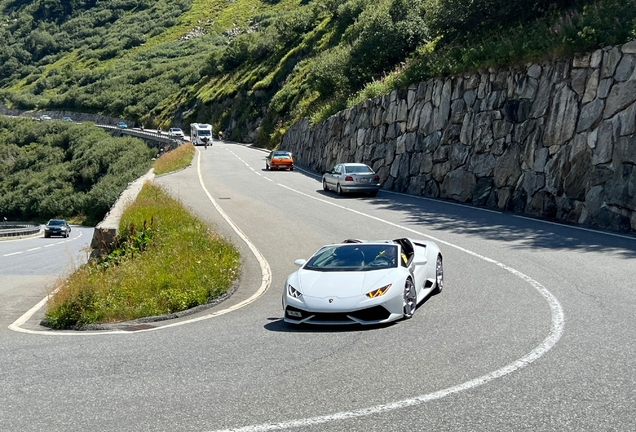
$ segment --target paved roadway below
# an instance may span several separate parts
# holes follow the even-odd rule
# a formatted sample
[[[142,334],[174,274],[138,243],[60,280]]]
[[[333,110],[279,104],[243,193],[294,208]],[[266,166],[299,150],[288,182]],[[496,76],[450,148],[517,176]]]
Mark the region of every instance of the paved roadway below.
[[[271,288],[253,304],[227,314],[179,326],[140,333],[97,335],[38,335],[0,330],[0,379],[0,430],[165,430],[208,431],[256,425],[249,430],[333,430],[337,431],[440,430],[635,430],[632,408],[636,402],[634,291],[636,242],[633,238],[589,231],[438,201],[382,192],[376,197],[343,197],[323,192],[319,180],[305,172],[265,172],[264,152],[249,147],[218,142],[206,150],[200,147],[202,180],[212,196],[266,258],[273,274]],[[411,320],[377,328],[297,328],[283,324],[280,301],[283,283],[296,258],[306,258],[323,244],[350,238],[394,238],[407,236],[437,239],[445,257],[446,284],[444,292],[423,304]],[[184,171],[154,179],[238,245],[246,261],[241,295],[244,299],[260,285],[260,272],[250,252],[218,214],[200,185],[196,164]],[[544,287],[556,300],[565,322],[555,319],[555,309],[537,287]],[[531,362],[517,363],[547,340],[554,340]],[[484,385],[466,385],[477,377],[488,377]],[[445,388],[449,395],[422,403]]]
[[[0,240],[0,327],[5,328],[54,290],[59,279],[87,260],[88,256],[87,248],[91,241],[93,229],[73,226],[70,238],[54,237],[45,239],[42,235],[18,239]]]

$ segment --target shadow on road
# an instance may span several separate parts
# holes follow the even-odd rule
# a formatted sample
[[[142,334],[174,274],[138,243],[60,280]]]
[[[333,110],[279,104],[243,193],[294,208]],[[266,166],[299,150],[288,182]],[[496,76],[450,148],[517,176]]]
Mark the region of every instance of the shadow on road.
[[[325,198],[343,200],[362,199],[376,207],[378,211],[387,210],[402,213],[404,217],[400,224],[420,226],[420,230],[435,237],[435,231],[451,233],[502,242],[515,242],[514,248],[523,249],[568,250],[579,250],[583,252],[609,252],[626,259],[636,257],[636,236],[630,234],[616,233],[583,226],[565,224],[560,222],[548,223],[541,219],[526,218],[525,216],[485,209],[467,204],[460,204],[456,202],[397,193],[381,190],[376,198],[365,195],[351,195],[339,196],[334,192],[325,192],[321,186],[315,192]],[[298,164],[295,173],[321,182],[321,175]]]
[[[376,325],[371,325],[367,326],[354,324],[355,325],[328,325],[290,324],[285,322],[280,318],[269,318],[273,321],[265,325],[264,328],[272,332],[295,333],[334,333],[370,331],[379,330],[398,324],[398,322]]]

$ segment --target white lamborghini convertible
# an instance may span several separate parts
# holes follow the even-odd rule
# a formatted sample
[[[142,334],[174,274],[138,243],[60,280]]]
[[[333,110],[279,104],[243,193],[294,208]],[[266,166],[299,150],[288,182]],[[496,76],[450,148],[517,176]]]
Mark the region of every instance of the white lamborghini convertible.
[[[323,246],[309,260],[299,259],[295,263],[302,267],[287,278],[282,299],[285,322],[297,324],[378,324],[412,317],[419,303],[429,295],[441,292],[443,288],[443,267],[442,254],[434,242],[402,238],[394,240],[368,241],[350,239],[337,244]]]

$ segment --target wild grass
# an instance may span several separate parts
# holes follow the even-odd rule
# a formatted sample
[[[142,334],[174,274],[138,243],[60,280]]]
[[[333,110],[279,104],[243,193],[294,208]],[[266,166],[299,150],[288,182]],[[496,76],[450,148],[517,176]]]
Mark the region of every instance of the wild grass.
[[[205,223],[189,213],[181,204],[170,197],[158,186],[147,183],[134,202],[125,210],[120,223],[120,237],[116,247],[108,256],[96,261],[92,261],[72,274],[57,293],[49,300],[46,318],[50,326],[56,329],[76,329],[88,324],[120,322],[150,316],[173,313],[207,303],[227,292],[238,275],[240,262],[238,250],[227,241],[211,231]]]
[[[195,153],[195,149],[192,143],[186,143],[169,152],[165,153],[154,162],[154,172],[158,175],[171,172],[185,168],[190,165]]]

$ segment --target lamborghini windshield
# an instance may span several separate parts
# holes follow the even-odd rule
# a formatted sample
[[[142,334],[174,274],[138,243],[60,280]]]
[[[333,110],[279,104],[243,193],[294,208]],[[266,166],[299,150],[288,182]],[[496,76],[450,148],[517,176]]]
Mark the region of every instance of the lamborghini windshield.
[[[327,246],[318,251],[305,265],[303,269],[318,271],[367,271],[385,269],[397,267],[397,258],[398,250],[397,245],[391,244],[363,244],[358,243],[342,245]]]

